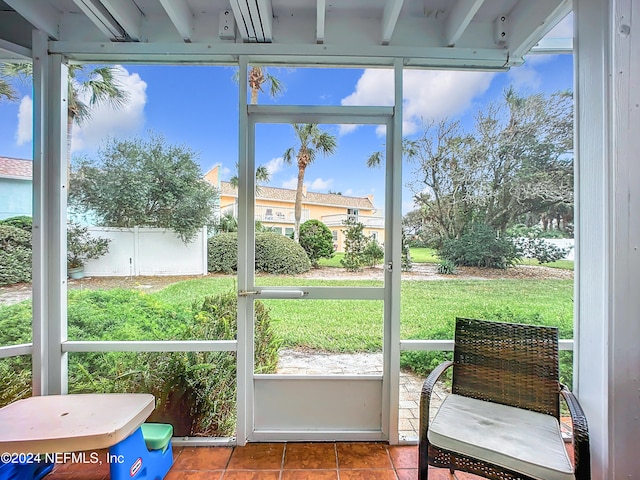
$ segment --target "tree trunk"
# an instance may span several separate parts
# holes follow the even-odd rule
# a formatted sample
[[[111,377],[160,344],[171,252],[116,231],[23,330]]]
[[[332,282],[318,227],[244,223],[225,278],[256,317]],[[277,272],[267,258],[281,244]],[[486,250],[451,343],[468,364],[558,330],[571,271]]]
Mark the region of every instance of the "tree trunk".
[[[294,240],[299,243],[299,233],[301,216],[302,204],[302,198],[305,170],[305,169],[299,166],[297,184],[297,185],[294,214]]]

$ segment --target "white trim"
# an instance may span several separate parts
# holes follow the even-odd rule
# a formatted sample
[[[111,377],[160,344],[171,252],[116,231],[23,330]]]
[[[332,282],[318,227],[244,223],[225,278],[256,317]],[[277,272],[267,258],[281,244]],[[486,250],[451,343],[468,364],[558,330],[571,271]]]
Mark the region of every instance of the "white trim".
[[[574,47],[573,46],[573,38],[543,38],[531,49],[527,55],[542,54],[573,54]]]
[[[239,119],[238,178],[238,268],[237,273],[238,291],[248,291],[254,283],[253,274],[255,254],[255,232],[253,198],[254,187],[253,158],[249,159],[249,136],[247,104],[248,94],[247,90],[248,62],[246,57],[239,57]],[[237,445],[244,446],[253,427],[253,371],[254,367],[253,354],[253,325],[254,303],[252,297],[238,296],[237,338],[238,342],[237,365],[237,422],[236,427]]]
[[[248,105],[248,111],[254,123],[271,123],[286,124],[295,123],[340,124],[368,124],[377,125],[386,123],[385,117],[391,117],[393,113],[393,107],[360,106],[305,106],[303,110],[298,106],[260,105]]]
[[[32,56],[32,50],[30,49],[2,39],[0,39],[0,58],[5,61],[12,60],[17,60],[21,62],[31,62]]]
[[[33,346],[32,342],[27,344],[20,344],[0,347],[0,358],[8,358],[13,356],[26,355],[31,355],[33,351]]]
[[[63,352],[233,352],[237,351],[237,341],[231,340],[203,341],[192,340],[188,341],[67,341],[63,342],[61,347]]]
[[[475,69],[503,71],[514,65],[522,64],[523,60],[503,50],[477,48],[419,47],[386,45],[362,46],[351,46],[324,44],[290,44],[222,43],[218,44],[117,42],[58,42],[49,42],[49,52],[61,53],[76,61],[85,62],[115,62],[153,64],[190,64],[205,63],[227,65],[238,65],[238,56],[246,56],[249,63],[295,66],[315,65],[360,67],[393,66],[396,58],[403,58],[404,67],[423,67],[470,70]]]

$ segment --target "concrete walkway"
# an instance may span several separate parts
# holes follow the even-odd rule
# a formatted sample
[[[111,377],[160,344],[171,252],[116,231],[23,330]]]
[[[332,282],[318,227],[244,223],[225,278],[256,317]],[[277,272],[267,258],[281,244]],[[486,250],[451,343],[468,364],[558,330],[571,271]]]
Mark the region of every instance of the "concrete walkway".
[[[308,352],[292,350],[281,350],[279,355],[278,374],[307,375],[355,375],[382,374],[382,353],[335,354],[320,352]],[[399,421],[399,437],[401,441],[409,440],[414,441],[418,439],[420,394],[424,379],[411,373],[400,371]],[[432,417],[447,393],[443,385],[437,384],[430,403]]]

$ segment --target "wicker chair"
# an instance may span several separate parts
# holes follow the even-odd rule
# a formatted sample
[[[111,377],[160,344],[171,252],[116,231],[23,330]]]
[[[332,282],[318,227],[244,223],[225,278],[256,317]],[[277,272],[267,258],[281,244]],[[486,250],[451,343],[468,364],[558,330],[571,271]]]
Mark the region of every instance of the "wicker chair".
[[[456,322],[454,361],[441,364],[426,378],[421,395],[420,417],[419,480],[428,479],[428,465],[467,472],[493,479],[590,479],[590,457],[587,422],[578,401],[568,389],[559,383],[558,332],[556,328],[504,323],[458,318]],[[445,399],[430,426],[429,421],[429,407],[432,390],[439,377],[453,364],[452,394]],[[569,460],[559,428],[559,396],[566,400],[573,424],[574,467]]]

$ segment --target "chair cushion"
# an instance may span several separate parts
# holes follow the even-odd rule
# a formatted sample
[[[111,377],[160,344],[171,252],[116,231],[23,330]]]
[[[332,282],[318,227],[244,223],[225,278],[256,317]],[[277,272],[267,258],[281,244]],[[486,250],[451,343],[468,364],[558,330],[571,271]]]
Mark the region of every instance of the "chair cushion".
[[[574,479],[573,467],[568,457],[557,420],[552,416],[517,408],[452,394],[445,399],[429,427],[428,439],[435,446],[487,462],[536,478],[548,480],[565,480]]]

